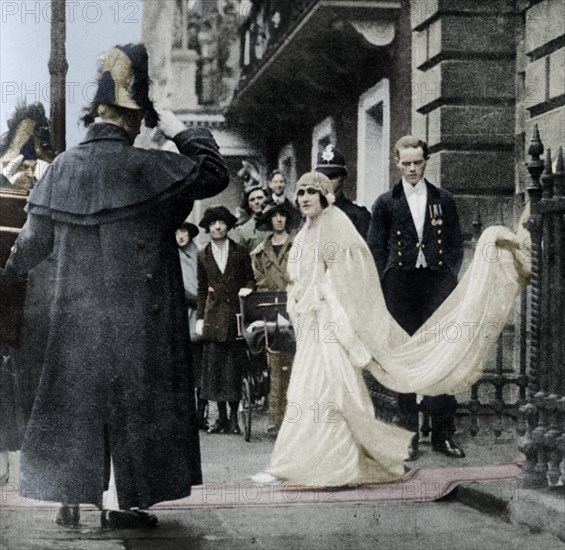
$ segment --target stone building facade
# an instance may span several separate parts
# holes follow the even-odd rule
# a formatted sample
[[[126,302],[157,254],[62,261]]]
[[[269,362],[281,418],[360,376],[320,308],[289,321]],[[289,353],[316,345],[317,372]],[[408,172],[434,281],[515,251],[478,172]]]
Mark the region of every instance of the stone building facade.
[[[530,180],[524,163],[534,124],[538,125],[544,145],[555,151],[565,144],[565,1],[553,0],[252,0],[233,2],[175,1],[145,3],[145,39],[155,56],[158,87],[174,110],[179,111],[188,123],[204,123],[208,112],[221,118],[219,138],[224,139],[227,152],[231,138],[239,143],[238,153],[254,155],[265,173],[278,166],[291,181],[289,193],[296,178],[312,167],[318,150],[330,141],[343,151],[350,172],[345,194],[370,209],[376,197],[400,179],[392,156],[396,139],[408,133],[419,135],[429,143],[431,156],[426,174],[429,180],[453,193],[459,206],[468,253],[472,247],[473,223],[479,206],[484,226],[494,223],[502,214],[505,224],[513,226],[522,207],[523,193]],[[501,384],[504,402],[516,402],[519,391],[512,380],[519,378],[519,317],[505,330]],[[227,14],[229,22],[223,24],[230,39],[220,58],[210,45],[210,35],[218,26],[217,13]],[[223,91],[210,99],[198,91],[204,76],[221,84]],[[166,38],[163,29],[179,28],[178,18],[192,22],[176,39]],[[225,203],[232,208],[239,191],[235,183]],[[486,390],[485,401],[492,397],[496,383]],[[232,155],[234,171],[240,158]],[[209,18],[206,32],[198,31]],[[204,59],[207,39],[209,60]],[[198,7],[202,20],[192,13]]]

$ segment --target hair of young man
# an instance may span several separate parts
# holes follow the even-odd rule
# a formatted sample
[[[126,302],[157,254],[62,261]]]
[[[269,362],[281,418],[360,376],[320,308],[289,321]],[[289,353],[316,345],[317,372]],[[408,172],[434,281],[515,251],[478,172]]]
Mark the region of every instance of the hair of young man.
[[[403,137],[398,140],[395,146],[395,158],[397,161],[400,157],[400,150],[412,148],[422,148],[425,161],[429,158],[428,151],[428,146],[426,142],[414,136],[409,135]]]

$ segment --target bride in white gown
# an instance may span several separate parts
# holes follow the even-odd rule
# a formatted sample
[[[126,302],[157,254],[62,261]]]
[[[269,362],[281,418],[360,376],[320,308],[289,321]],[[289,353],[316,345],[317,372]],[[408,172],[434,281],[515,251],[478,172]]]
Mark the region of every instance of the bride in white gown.
[[[371,252],[345,214],[327,202],[332,199],[330,181],[319,172],[306,173],[296,184],[295,198],[307,222],[295,239],[295,254],[288,267],[292,283],[288,290],[287,307],[296,331],[297,347],[288,393],[288,408],[266,472],[252,477],[257,483],[278,481],[310,487],[351,486],[392,481],[404,475],[404,462],[409,453],[413,433],[375,419],[373,404],[362,377],[362,368],[368,368],[381,383],[395,391],[432,395],[457,392],[473,383],[480,377],[485,357],[503,326],[515,296],[528,277],[527,235],[515,235],[503,226],[485,231],[477,247],[479,251],[491,244],[497,252],[496,261],[474,261],[457,288],[425,325],[448,328],[452,331],[438,343],[433,332],[429,338],[419,332],[409,338],[387,312]],[[456,336],[452,329],[472,328],[474,337]],[[484,327],[489,327],[488,338],[482,337]]]

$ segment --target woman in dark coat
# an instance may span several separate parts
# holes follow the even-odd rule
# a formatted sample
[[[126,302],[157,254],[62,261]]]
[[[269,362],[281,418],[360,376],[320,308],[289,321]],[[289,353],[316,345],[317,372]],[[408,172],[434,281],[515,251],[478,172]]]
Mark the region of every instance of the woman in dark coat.
[[[201,483],[199,440],[196,425],[188,330],[182,277],[174,231],[192,210],[193,200],[213,196],[228,186],[228,174],[214,139],[207,130],[189,130],[170,112],[161,113],[160,129],[175,142],[181,154],[131,147],[143,119],[151,127],[160,120],[148,97],[147,55],[143,45],[114,47],[106,60],[90,119],[99,114],[103,122],[90,125],[85,141],[57,158],[30,196],[28,219],[7,262],[4,276],[15,278],[26,273],[53,251],[56,264],[55,290],[45,362],[32,415],[21,450],[21,495],[66,504],[58,519],[63,524],[78,524],[78,503],[91,503],[102,508],[103,492],[109,481],[110,457],[114,468],[119,507],[123,510],[148,507],[160,501],[176,499],[190,495],[192,485]],[[156,518],[145,513],[102,513],[102,527],[135,527],[156,525]],[[133,82],[123,90],[124,74],[128,70]]]
[[[246,360],[245,349],[242,343],[237,341],[237,325],[236,314],[240,312],[238,295],[250,293],[255,284],[250,258],[246,250],[227,237],[227,232],[235,225],[236,218],[223,206],[207,208],[199,225],[209,232],[212,240],[198,255],[198,263],[197,332],[201,333],[204,341],[201,395],[205,399],[218,401],[219,420],[209,429],[209,433],[240,433],[237,417],[237,413],[241,392],[242,363]],[[228,421],[226,402],[230,402],[230,417]]]

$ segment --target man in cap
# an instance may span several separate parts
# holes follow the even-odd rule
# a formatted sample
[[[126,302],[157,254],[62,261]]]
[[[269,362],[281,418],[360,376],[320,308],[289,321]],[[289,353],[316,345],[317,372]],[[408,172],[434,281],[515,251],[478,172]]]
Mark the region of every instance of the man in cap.
[[[429,183],[424,177],[428,153],[427,143],[413,136],[405,136],[396,143],[395,158],[403,179],[391,190],[378,197],[373,207],[368,237],[368,245],[374,257],[381,280],[382,288],[388,310],[403,329],[410,335],[416,332],[442,303],[457,285],[457,277],[463,258],[463,243],[456,204],[448,192]],[[417,457],[418,433],[418,410],[431,414],[433,449],[448,456],[458,458],[466,455],[452,440],[455,429],[454,417],[457,406],[455,397],[448,395],[425,397],[418,406],[416,394],[399,394],[398,400],[401,423],[405,428],[415,432],[412,458]]]
[[[329,178],[332,183],[335,199],[335,205],[339,208],[346,214],[363,238],[366,239],[371,216],[368,210],[364,207],[355,204],[344,195],[343,191],[348,174],[344,157],[340,150],[331,144],[328,144],[318,155],[315,171],[322,173]]]
[[[0,177],[0,187],[27,190],[31,189],[35,183],[43,174],[48,165],[55,157],[50,140],[49,123],[43,106],[40,102],[29,105],[23,104],[18,106],[8,121],[8,131],[2,138],[0,145],[0,159],[2,171]]]
[[[267,193],[264,188],[258,186],[252,187],[245,191],[244,196],[244,202],[247,206],[250,213],[249,219],[244,223],[237,227],[237,234],[239,239],[239,243],[249,253],[270,234],[264,229],[257,228],[257,222],[260,217],[267,198]]]
[[[238,330],[236,314],[240,312],[238,295],[247,295],[252,291],[255,285],[249,254],[245,249],[226,236],[237,220],[224,206],[208,207],[199,225],[210,235],[211,240],[198,255],[198,268],[197,322],[196,330],[204,340],[201,393],[203,398],[217,401],[219,417],[213,426],[209,428],[209,433],[241,434],[237,416],[241,392],[242,370],[243,363],[246,359],[246,353],[242,343],[237,341]],[[230,404],[230,415],[228,419],[226,402]]]
[[[272,233],[251,252],[251,260],[257,286],[257,291],[286,291],[287,287],[291,282],[287,271],[289,257],[293,258],[293,248],[294,234],[288,232],[287,225],[293,218],[293,208],[284,203],[271,203],[266,206],[257,224],[260,229],[266,228]],[[286,397],[294,354],[282,352],[280,353],[267,353],[267,363],[269,370],[269,421],[268,432],[274,434],[278,432],[284,418],[287,404]]]
[[[229,181],[226,166],[208,129],[189,130],[170,112],[157,113],[149,97],[148,55],[143,44],[112,47],[101,67],[95,99],[84,120],[89,129],[83,143],[59,155],[30,194],[28,219],[17,240],[2,276],[19,279],[53,251],[57,272],[46,353],[41,380],[21,454],[21,495],[64,503],[56,520],[63,525],[79,524],[79,503],[91,503],[102,509],[101,524],[104,528],[150,527],[157,524],[156,516],[139,511],[161,501],[183,498],[191,493],[191,486],[201,484],[200,455],[182,275],[174,231],[190,213],[194,200],[211,197],[225,189]],[[143,121],[150,127],[158,126],[182,154],[132,147]],[[107,509],[113,505],[104,499],[104,488],[108,486],[112,464],[120,511]]]

